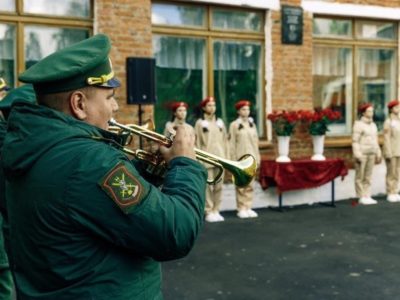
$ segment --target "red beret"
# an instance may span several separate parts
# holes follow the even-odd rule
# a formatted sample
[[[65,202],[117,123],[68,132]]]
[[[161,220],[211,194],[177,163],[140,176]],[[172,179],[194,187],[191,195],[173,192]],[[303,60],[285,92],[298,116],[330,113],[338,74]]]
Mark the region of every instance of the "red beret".
[[[214,101],[215,103],[215,98],[211,96],[209,96],[207,97],[201,101],[200,106],[202,107],[206,106],[208,102]]]
[[[236,110],[238,110],[244,106],[250,106],[251,104],[251,102],[247,100],[239,100],[235,105]]]
[[[400,103],[398,100],[394,100],[390,101],[387,105],[388,109],[391,109],[395,106],[399,105]]]
[[[174,113],[179,107],[186,107],[184,108],[188,109],[188,104],[184,102],[180,101],[181,102],[174,102],[171,104],[171,108]]]
[[[363,103],[362,105],[361,103],[358,109],[358,110],[360,113],[364,113],[368,108],[374,106],[370,103]]]

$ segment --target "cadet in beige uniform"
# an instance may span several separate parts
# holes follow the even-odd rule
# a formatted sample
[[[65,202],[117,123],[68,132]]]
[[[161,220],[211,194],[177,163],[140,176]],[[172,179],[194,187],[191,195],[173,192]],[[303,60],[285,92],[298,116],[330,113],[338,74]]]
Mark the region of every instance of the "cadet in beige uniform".
[[[377,201],[371,198],[370,191],[372,171],[375,163],[379,163],[381,160],[381,151],[378,142],[378,132],[376,124],[373,121],[373,116],[374,110],[372,104],[367,103],[360,106],[359,111],[362,114],[361,119],[355,122],[353,128],[352,145],[355,162],[355,187],[357,196],[359,199],[359,204],[369,205],[378,203]]]
[[[235,105],[238,114],[238,118],[230,124],[229,131],[229,144],[231,159],[234,160],[239,160],[244,154],[250,154],[254,156],[259,167],[260,164],[260,157],[258,145],[259,143],[258,135],[255,123],[251,117],[249,117],[250,113],[250,108],[251,102],[247,100],[240,100]],[[254,180],[247,186],[242,188],[236,187],[237,215],[240,218],[253,218],[258,216],[256,212],[251,209],[253,200]]]
[[[228,158],[228,143],[226,129],[222,120],[216,117],[216,105],[214,97],[207,97],[200,103],[203,113],[203,117],[197,120],[195,125],[196,141],[196,147],[200,149],[223,158]],[[206,221],[211,222],[217,222],[224,221],[224,219],[219,212],[220,210],[222,191],[223,182],[222,180],[214,185],[207,185],[205,210],[206,214]],[[217,167],[207,164],[206,165],[208,172],[208,178],[213,178],[218,174],[219,170]]]
[[[181,101],[179,102],[175,102],[171,104],[171,109],[173,113],[173,117],[172,121],[168,121],[165,126],[164,135],[168,136],[172,134],[174,135],[175,133],[175,128],[180,125],[182,125],[186,128],[192,133],[194,134],[194,128],[190,124],[186,123],[186,120],[188,105],[187,103]]]
[[[387,200],[390,202],[400,202],[400,195],[397,194],[398,190],[398,185],[400,170],[400,121],[399,117],[400,107],[400,103],[398,100],[394,100],[388,103],[389,115],[384,124],[384,133],[383,156],[384,156],[387,168],[386,178],[386,182]]]

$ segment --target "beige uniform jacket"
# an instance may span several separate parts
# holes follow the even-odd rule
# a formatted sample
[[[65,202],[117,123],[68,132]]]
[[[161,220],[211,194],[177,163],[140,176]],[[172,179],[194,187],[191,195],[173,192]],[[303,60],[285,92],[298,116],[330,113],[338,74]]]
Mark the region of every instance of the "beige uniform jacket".
[[[212,119],[198,119],[195,125],[196,143],[196,147],[200,149],[223,158],[229,158],[228,145],[227,134],[226,129],[222,120],[218,118],[213,117]]]
[[[398,116],[392,113],[389,118],[384,122],[384,137],[383,150],[383,154],[385,158],[400,157],[400,120]]]
[[[230,158],[233,160],[237,160],[245,154],[249,154],[253,155],[256,160],[258,166],[260,165],[259,142],[257,130],[253,120],[249,118],[249,121],[244,121],[240,118],[230,123],[229,132],[229,138]]]
[[[181,125],[182,125],[186,128],[192,133],[194,134],[194,127],[189,124],[185,122],[179,122],[175,119],[173,122],[169,121],[166,123],[164,131],[164,135],[166,136],[170,136],[171,132],[174,133],[175,131],[174,127]]]
[[[370,119],[363,117],[361,119],[355,122],[353,127],[352,144],[353,154],[356,159],[361,159],[365,155],[375,154],[379,160],[381,157],[381,151],[378,142],[378,132],[376,124]]]

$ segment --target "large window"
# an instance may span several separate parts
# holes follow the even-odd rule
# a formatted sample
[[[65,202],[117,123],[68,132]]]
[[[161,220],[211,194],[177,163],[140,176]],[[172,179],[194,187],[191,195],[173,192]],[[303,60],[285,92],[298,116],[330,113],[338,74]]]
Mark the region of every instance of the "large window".
[[[93,25],[92,16],[92,0],[66,0],[62,1],[44,0],[18,0],[19,6],[16,0],[0,0],[0,77],[4,77],[8,84],[12,87],[16,87],[18,79],[17,75],[44,57],[60,49],[89,37],[91,33]]]
[[[89,18],[91,15],[91,7],[90,0],[64,0],[60,1],[48,0],[23,0],[23,9],[26,13],[46,15],[55,16],[75,17]]]
[[[12,24],[3,23],[2,25],[0,22],[0,77],[3,77],[9,85],[13,85],[15,76],[16,68],[16,25]]]
[[[337,135],[351,134],[352,124],[357,117],[357,108],[362,103],[368,102],[373,103],[375,110],[374,118],[380,130],[388,113],[386,105],[390,100],[396,98],[397,90],[397,26],[393,22],[371,21],[352,19],[314,18],[313,35],[314,39],[313,68],[313,102],[315,107],[330,107],[342,113],[342,119],[330,126],[330,134]]]
[[[27,25],[24,29],[25,63],[25,67],[28,68],[38,61],[54,52],[67,46],[78,42],[84,39],[88,38],[88,29],[82,29],[59,27],[37,26],[31,26]]]
[[[156,61],[157,101],[155,111],[156,129],[162,131],[166,122],[171,119],[171,113],[168,109],[168,105],[173,101],[179,100],[187,102],[190,107],[187,121],[192,124],[197,120],[199,110],[198,106],[201,100],[208,96],[215,96],[217,103],[217,115],[223,119],[226,126],[237,117],[233,104],[240,99],[249,99],[253,105],[253,116],[257,123],[261,135],[264,129],[262,125],[263,100],[263,68],[264,36],[263,31],[264,13],[260,11],[215,7],[211,6],[163,3],[153,3],[152,8],[153,38],[153,50]]]
[[[236,117],[236,111],[233,104],[239,99],[250,99],[256,109],[253,109],[253,117],[257,120],[261,120],[261,116],[256,113],[262,113],[263,109],[258,109],[260,105],[261,96],[259,98],[261,87],[261,43],[229,41],[216,40],[213,44],[214,68],[213,77],[214,75],[214,96],[218,99],[217,108],[224,121],[233,121]]]
[[[187,102],[191,108],[195,107],[206,92],[207,83],[206,78],[206,54],[205,47],[206,43],[204,38],[196,38],[165,36],[156,35],[153,37],[154,49],[154,53],[157,64],[156,74],[157,90],[157,100],[155,112],[156,125],[158,130],[162,131],[165,123],[171,119],[171,113],[168,109],[168,104],[172,101],[179,100]],[[187,121],[192,124],[196,121],[194,114],[188,114]]]

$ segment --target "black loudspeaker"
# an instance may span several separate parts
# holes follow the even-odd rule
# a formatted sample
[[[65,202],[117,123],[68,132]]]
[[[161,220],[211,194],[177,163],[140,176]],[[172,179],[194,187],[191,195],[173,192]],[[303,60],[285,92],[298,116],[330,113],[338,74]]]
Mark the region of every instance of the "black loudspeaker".
[[[127,74],[127,104],[153,104],[156,102],[155,85],[155,58],[148,58],[128,57],[126,62]]]

